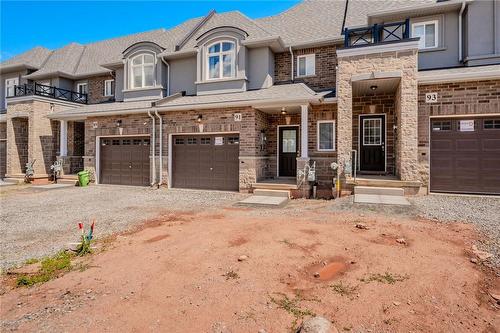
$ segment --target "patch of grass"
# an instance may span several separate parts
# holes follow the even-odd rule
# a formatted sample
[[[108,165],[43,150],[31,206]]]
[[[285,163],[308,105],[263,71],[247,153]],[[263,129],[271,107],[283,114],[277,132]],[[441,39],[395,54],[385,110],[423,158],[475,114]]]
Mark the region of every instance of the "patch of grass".
[[[223,276],[227,279],[225,280],[234,279],[239,279],[239,275],[235,272],[232,270],[230,271],[229,271],[222,275]]]
[[[378,274],[371,274],[367,277],[366,278],[362,278],[360,281],[368,283],[373,281],[388,284],[395,284],[396,282],[400,282],[409,279],[409,275],[404,275],[394,274],[387,272],[383,273],[385,274],[376,273]]]
[[[35,284],[46,282],[56,277],[59,273],[71,270],[71,259],[72,255],[65,251],[61,251],[52,257],[48,257],[42,260],[41,265],[39,272],[32,274],[28,274],[17,277],[16,285],[19,287],[24,286],[31,286]]]
[[[298,320],[303,318],[307,316],[315,316],[315,313],[308,309],[300,308],[299,303],[303,300],[300,296],[296,296],[294,299],[290,299],[286,294],[278,293],[279,298],[277,298],[270,296],[270,301],[278,306],[278,308],[282,309],[294,316],[294,319],[291,325],[291,330],[294,331],[297,329]]]
[[[342,296],[352,297],[356,292],[357,290],[357,286],[351,286],[348,284],[344,284],[341,280],[340,282],[330,285],[331,289],[335,292]]]
[[[23,263],[27,265],[38,263],[39,261],[39,259],[35,258],[30,258],[32,259],[28,259]]]

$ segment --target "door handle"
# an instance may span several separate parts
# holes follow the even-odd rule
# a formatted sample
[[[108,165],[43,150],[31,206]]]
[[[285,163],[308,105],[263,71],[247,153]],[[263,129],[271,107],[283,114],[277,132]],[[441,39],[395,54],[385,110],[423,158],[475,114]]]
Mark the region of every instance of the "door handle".
[[[214,168],[210,167],[210,171],[214,170],[212,169]]]
[[[133,168],[132,167],[131,163],[129,163],[129,169]]]

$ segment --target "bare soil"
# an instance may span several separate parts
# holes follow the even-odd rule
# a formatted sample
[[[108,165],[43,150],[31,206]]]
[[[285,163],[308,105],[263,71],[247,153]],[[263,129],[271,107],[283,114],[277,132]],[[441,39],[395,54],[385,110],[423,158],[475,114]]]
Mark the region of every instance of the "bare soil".
[[[332,213],[325,202],[299,202],[306,209],[300,214],[298,204],[291,203],[291,209],[267,210],[263,215],[262,210],[230,206],[210,211],[197,210],[165,214],[148,220],[133,232],[123,233],[99,244],[100,250],[84,259],[83,271],[75,270],[47,283],[29,288],[14,288],[12,278],[4,276],[0,298],[2,330],[50,332],[72,331],[111,332],[123,331],[208,332],[235,332],[257,332],[260,328],[270,332],[290,332],[303,318],[313,314],[321,315],[331,320],[339,331],[370,332],[499,332],[500,323],[499,306],[489,294],[500,294],[500,283],[494,271],[471,262],[468,251],[478,236],[472,226],[467,224],[446,225],[402,215],[363,214],[348,212]],[[355,228],[356,223],[366,224],[367,230]],[[242,254],[247,256],[247,260],[237,261]],[[406,239],[404,244],[396,242],[401,238]]]

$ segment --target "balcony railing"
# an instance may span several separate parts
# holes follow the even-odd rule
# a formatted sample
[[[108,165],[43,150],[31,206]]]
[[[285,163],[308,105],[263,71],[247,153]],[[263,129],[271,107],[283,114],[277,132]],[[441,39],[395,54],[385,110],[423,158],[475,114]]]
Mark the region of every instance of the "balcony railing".
[[[46,97],[77,103],[84,104],[88,104],[88,95],[64,89],[46,85],[35,83],[28,83],[30,84],[16,85],[15,87],[13,96],[7,96],[12,97],[29,96],[34,95]]]
[[[375,24],[371,26],[351,29],[345,27],[344,34],[344,44],[345,48],[370,45],[386,42],[402,41],[410,38],[410,32],[409,19],[404,20],[406,21],[383,24]]]

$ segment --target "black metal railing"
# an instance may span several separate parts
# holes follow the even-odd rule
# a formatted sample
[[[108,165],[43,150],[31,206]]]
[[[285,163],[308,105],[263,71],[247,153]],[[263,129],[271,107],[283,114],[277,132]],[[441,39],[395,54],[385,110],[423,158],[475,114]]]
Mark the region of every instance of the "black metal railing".
[[[345,27],[344,34],[344,45],[346,48],[351,47],[371,45],[386,42],[402,41],[410,38],[410,32],[409,19],[404,20],[406,21],[383,24],[375,24],[371,26],[351,29]]]
[[[14,88],[14,95],[7,97],[15,97],[35,95],[47,97],[77,103],[84,104],[88,104],[88,94],[81,93],[51,86],[35,83],[27,83],[29,84],[17,85]]]

